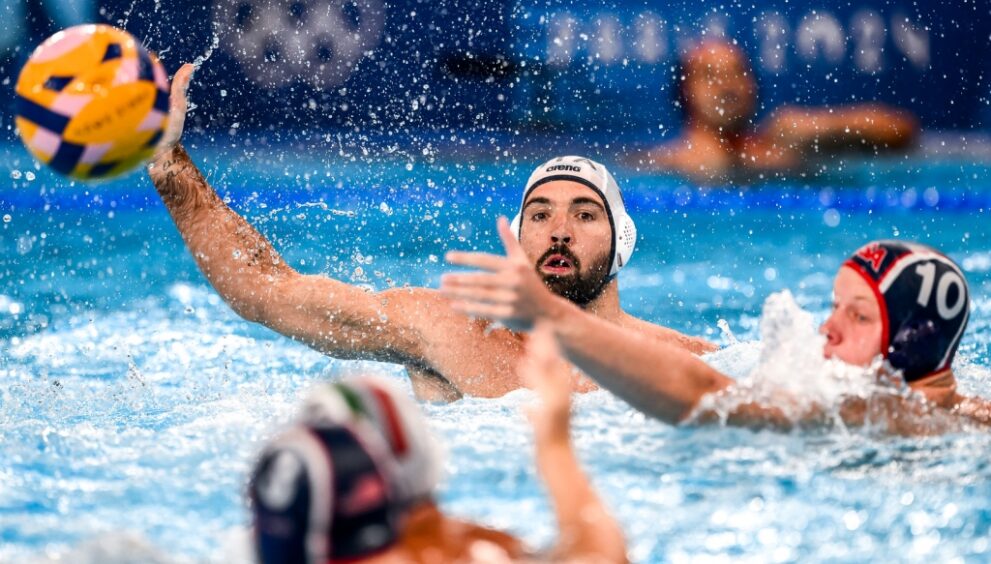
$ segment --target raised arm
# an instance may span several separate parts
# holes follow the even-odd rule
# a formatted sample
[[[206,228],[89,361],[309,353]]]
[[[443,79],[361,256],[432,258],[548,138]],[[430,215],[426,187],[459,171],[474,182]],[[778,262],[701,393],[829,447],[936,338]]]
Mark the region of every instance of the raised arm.
[[[890,148],[907,147],[917,136],[919,127],[916,119],[909,113],[880,104],[869,103],[831,108],[819,108],[787,106],[779,109],[769,118],[762,129],[769,140],[798,149],[802,149],[815,143],[821,147],[857,148],[862,147],[872,148],[878,146]]]
[[[627,562],[625,538],[619,525],[608,511],[581,467],[572,447],[570,429],[571,384],[566,376],[568,369],[562,369],[563,360],[549,326],[540,326],[532,335],[518,370],[520,379],[539,394],[540,400],[528,410],[528,416],[533,427],[536,450],[536,465],[547,489],[554,507],[559,529],[558,542],[549,556],[553,562]]]
[[[150,177],[201,271],[224,300],[241,316],[305,343],[325,353],[340,357],[373,359],[400,362],[414,357],[419,341],[413,331],[405,331],[402,321],[407,318],[406,304],[411,300],[394,291],[395,296],[377,295],[326,277],[303,275],[288,266],[267,239],[222,201],[194,164],[180,142],[187,105],[186,93],[194,67],[186,63],[173,78],[169,123],[159,149],[148,167]]]
[[[451,299],[452,307],[466,314],[496,319],[515,329],[530,329],[538,321],[548,322],[567,358],[595,381],[643,412],[671,423],[677,423],[688,415],[704,395],[728,387],[733,381],[679,346],[595,317],[549,291],[533,270],[504,218],[500,218],[498,228],[507,253],[505,257],[481,253],[449,253],[447,259],[451,263],[485,269],[481,272],[444,275],[440,291]]]

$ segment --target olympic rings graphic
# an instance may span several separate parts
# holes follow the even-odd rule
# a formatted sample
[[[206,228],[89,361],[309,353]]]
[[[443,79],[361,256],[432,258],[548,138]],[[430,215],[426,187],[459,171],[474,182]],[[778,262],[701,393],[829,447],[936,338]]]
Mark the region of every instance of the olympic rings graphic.
[[[246,75],[254,81],[265,86],[278,87],[297,82],[306,82],[318,88],[332,87],[343,83],[352,73],[356,64],[379,44],[386,19],[384,0],[218,0],[214,5],[214,22],[220,30],[227,50],[240,64]]]

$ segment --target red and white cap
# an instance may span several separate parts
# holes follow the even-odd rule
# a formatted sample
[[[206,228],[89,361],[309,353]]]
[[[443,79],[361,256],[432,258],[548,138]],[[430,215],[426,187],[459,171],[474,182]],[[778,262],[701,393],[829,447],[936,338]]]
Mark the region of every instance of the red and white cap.
[[[428,423],[416,401],[410,395],[383,378],[370,376],[346,378],[317,386],[305,400],[300,419],[305,424],[347,424],[372,427],[377,435],[384,439],[394,464],[390,478],[399,502],[409,505],[431,497],[439,482],[442,472],[442,454],[430,431]]]

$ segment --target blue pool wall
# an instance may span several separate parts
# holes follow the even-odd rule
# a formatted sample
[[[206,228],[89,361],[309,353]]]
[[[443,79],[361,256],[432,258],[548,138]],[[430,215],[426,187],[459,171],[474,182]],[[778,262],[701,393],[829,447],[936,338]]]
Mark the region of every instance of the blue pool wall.
[[[638,140],[668,137],[678,130],[681,118],[672,96],[679,52],[701,37],[721,37],[737,43],[751,55],[760,90],[760,112],[764,114],[783,103],[834,105],[859,101],[880,101],[911,110],[928,130],[987,129],[990,123],[987,46],[991,27],[991,4],[978,1],[943,2],[875,1],[845,3],[798,0],[774,0],[747,5],[617,0],[613,2],[418,0],[208,0],[199,2],[148,0],[4,0],[0,4],[0,100],[7,109],[0,117],[0,133],[10,141],[15,136],[11,111],[17,72],[36,44],[55,31],[78,23],[103,22],[123,27],[160,54],[171,74],[182,61],[201,60],[192,126],[205,131],[229,132],[232,128],[281,141],[316,131],[396,132],[420,129],[460,131],[545,131]],[[304,54],[297,58],[285,54],[296,29],[302,31]],[[263,26],[258,18],[267,8],[273,16]],[[341,40],[350,29],[354,42]]]

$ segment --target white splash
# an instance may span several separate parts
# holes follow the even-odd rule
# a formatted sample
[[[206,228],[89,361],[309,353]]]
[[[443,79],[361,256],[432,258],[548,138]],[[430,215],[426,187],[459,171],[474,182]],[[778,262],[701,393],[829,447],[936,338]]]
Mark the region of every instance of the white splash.
[[[784,291],[769,296],[764,305],[760,326],[761,339],[763,346],[758,365],[749,377],[755,389],[769,393],[776,391],[828,405],[851,393],[867,392],[874,383],[876,374],[871,370],[849,365],[837,360],[826,360],[823,355],[824,337],[818,333],[812,315],[799,306],[790,292]]]
[[[866,368],[847,364],[835,359],[826,359],[823,355],[824,336],[818,334],[812,315],[799,306],[789,291],[772,294],[765,302],[760,323],[761,341],[756,347],[760,357],[753,363],[754,343],[742,343],[728,347],[729,352],[707,359],[712,365],[730,373],[719,365],[729,360],[733,362],[747,361],[752,368],[745,376],[739,377],[737,385],[722,392],[704,397],[690,419],[696,421],[715,415],[719,421],[725,422],[744,405],[752,404],[777,408],[791,424],[806,421],[813,417],[817,421],[843,426],[842,407],[846,401],[856,399],[867,400],[868,415],[866,423],[879,414],[884,421],[883,413],[877,413],[875,398],[896,396],[906,399],[910,393],[899,378],[882,377],[880,358]],[[912,399],[913,403],[924,402],[920,397]]]
[[[206,50],[203,54],[196,57],[192,63],[198,70],[202,65],[202,64],[211,58],[214,51],[219,45],[219,26],[215,21],[213,28],[210,46]]]

